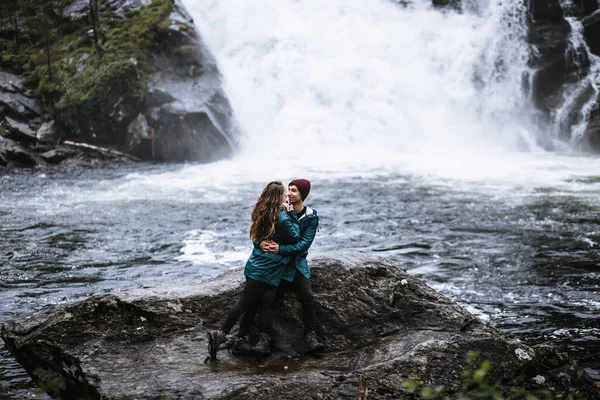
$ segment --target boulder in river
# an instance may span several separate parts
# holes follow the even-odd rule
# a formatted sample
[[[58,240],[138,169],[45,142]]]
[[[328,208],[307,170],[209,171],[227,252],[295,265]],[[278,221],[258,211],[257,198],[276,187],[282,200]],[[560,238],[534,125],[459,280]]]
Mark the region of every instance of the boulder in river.
[[[465,370],[467,353],[476,351],[493,365],[489,379],[501,382],[502,391],[514,386],[563,392],[575,387],[589,399],[600,399],[600,392],[586,373],[563,352],[549,345],[529,346],[521,342],[508,340],[500,332],[388,261],[359,253],[319,255],[311,260],[318,323],[327,352],[319,357],[302,357],[302,326],[299,305],[291,294],[276,306],[273,340],[275,353],[265,358],[231,356],[225,349],[219,352],[219,361],[206,363],[206,332],[219,326],[228,310],[238,299],[244,280],[241,270],[233,270],[199,284],[185,287],[163,286],[139,289],[123,294],[94,296],[84,301],[12,320],[3,325],[2,335],[7,347],[38,384],[56,398],[99,399],[150,398],[204,399],[298,399],[307,397],[328,399],[357,398],[359,377],[366,379],[370,399],[392,399],[415,398],[404,391],[402,383],[409,378],[444,387],[451,393],[461,389],[461,372]]]

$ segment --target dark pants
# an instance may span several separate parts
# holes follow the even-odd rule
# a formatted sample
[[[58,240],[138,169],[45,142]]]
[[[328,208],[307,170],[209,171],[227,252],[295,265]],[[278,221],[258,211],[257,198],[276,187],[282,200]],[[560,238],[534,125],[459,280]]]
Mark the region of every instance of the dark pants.
[[[297,295],[298,299],[302,306],[303,314],[304,334],[316,330],[316,316],[311,281],[305,277],[297,270],[293,282],[281,280],[280,287],[277,291],[277,298],[286,291],[291,290]],[[261,302],[255,304],[246,311],[240,323],[240,327],[239,336],[244,336],[248,334],[251,328],[254,318],[260,306],[258,325],[259,331],[271,334],[272,316],[272,309],[275,298],[270,296],[262,296]]]
[[[247,278],[243,291],[239,300],[229,311],[221,329],[227,335],[242,315],[248,314],[248,310],[256,310],[262,303],[273,304],[276,292],[277,292],[277,287],[253,279]],[[259,316],[259,327],[269,327],[272,319],[272,308],[267,306],[266,309],[263,304],[263,310]],[[240,322],[240,329],[238,336],[244,336],[248,334],[242,328],[244,321]],[[252,318],[256,312],[254,311]],[[250,320],[250,325],[253,323]],[[250,331],[248,326],[247,331]]]

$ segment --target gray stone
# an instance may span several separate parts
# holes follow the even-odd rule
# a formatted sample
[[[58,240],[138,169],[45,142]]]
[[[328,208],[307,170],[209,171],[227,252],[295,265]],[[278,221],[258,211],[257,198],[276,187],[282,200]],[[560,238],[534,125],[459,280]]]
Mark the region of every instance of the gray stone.
[[[59,131],[54,120],[49,122],[45,122],[38,130],[36,134],[37,140],[42,143],[51,144],[56,145],[59,139],[60,135]]]
[[[146,118],[143,114],[139,114],[128,126],[128,143],[130,148],[137,148],[143,141],[148,140],[152,140],[152,135]]]
[[[7,113],[11,115],[20,115],[25,113],[26,109],[22,103],[17,100],[16,94],[0,92],[0,106],[4,109],[3,113]]]
[[[466,356],[469,351],[477,351],[493,365],[488,378],[493,382],[500,382],[504,393],[517,384],[528,389],[551,389],[560,392],[575,386],[588,400],[600,399],[600,393],[589,376],[564,353],[548,345],[531,346],[506,339],[502,334],[390,262],[360,253],[326,254],[310,260],[319,330],[328,352],[320,357],[302,357],[302,321],[297,300],[289,295],[275,307],[273,341],[275,353],[266,358],[236,357],[223,350],[218,353],[219,362],[202,363],[206,356],[206,331],[220,327],[227,311],[237,300],[243,287],[244,277],[240,269],[228,272],[205,282],[188,286],[162,286],[134,290],[128,293],[94,296],[82,302],[43,310],[34,315],[21,316],[4,324],[1,336],[9,350],[40,386],[54,390],[53,397],[85,399],[158,398],[201,399],[301,399],[305,398],[356,399],[358,376],[366,378],[371,399],[413,399],[401,386],[405,379],[414,378],[455,391],[462,387],[460,374],[467,368]]]
[[[575,1],[561,2],[562,6],[566,15],[571,17],[575,17],[579,19],[583,18],[590,15],[595,12],[598,8],[598,0],[573,0]]]
[[[12,93],[21,92],[24,90],[23,83],[23,78],[19,76],[9,73],[0,69],[0,91]]]
[[[587,17],[582,20],[582,24],[584,25],[584,36],[589,47],[592,53],[596,55],[600,55],[600,10],[598,10],[588,17]]]
[[[109,0],[108,4],[114,9],[113,14],[120,18],[125,18],[128,12],[139,9],[144,6],[150,5],[152,0]]]
[[[77,19],[85,17],[88,17],[89,13],[89,0],[74,0],[63,8],[60,14],[63,18],[72,18]]]
[[[78,152],[74,150],[67,147],[61,147],[43,153],[40,155],[43,160],[51,164],[56,164],[64,160],[78,155]]]
[[[0,136],[0,166],[5,166],[9,163],[6,157],[7,152],[9,149],[9,147],[13,147],[10,144],[10,140]]]
[[[177,29],[172,28],[163,39],[165,51],[154,54],[150,59],[154,71],[149,82],[144,113],[149,119],[150,128],[154,130],[153,146],[146,140],[131,140],[130,152],[140,158],[167,161],[195,161],[210,162],[230,156],[237,148],[238,129],[228,100],[222,88],[222,79],[214,58],[206,46],[196,33],[192,19],[181,2],[176,0],[174,9],[170,16],[171,26],[177,26]]]
[[[9,132],[10,136],[18,139],[31,140],[37,140],[36,134],[27,124],[13,119],[5,115],[6,127]]]
[[[15,142],[9,139],[0,136],[0,165],[5,166],[9,165],[9,164],[21,167],[34,167],[37,163],[33,156],[22,148]]]
[[[20,115],[27,116],[39,116],[42,112],[41,108],[38,106],[35,100],[20,93],[5,93],[0,91],[0,105],[7,109],[7,113],[14,116]]]
[[[597,10],[589,16],[582,19],[582,26],[587,27],[600,22],[600,10]]]
[[[80,73],[84,71],[85,67],[85,61],[91,56],[87,53],[83,53],[81,57],[77,60],[76,65],[76,69],[78,73]]]
[[[596,152],[600,152],[600,95],[597,95],[595,104],[590,112],[585,131],[584,130],[583,144],[590,150]]]

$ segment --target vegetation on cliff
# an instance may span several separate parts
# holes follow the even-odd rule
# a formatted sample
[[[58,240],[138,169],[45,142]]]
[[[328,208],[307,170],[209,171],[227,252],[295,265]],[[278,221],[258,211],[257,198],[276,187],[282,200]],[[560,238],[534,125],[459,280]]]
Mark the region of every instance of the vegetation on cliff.
[[[173,0],[152,0],[151,4],[128,12],[125,19],[116,15],[112,0],[91,0],[76,12],[65,14],[65,8],[75,3],[71,0],[7,0],[0,5],[0,14],[7,17],[0,19],[0,68],[24,75],[28,84],[42,101],[47,118],[62,120],[69,136],[75,136],[82,140],[116,146],[123,145],[126,119],[118,117],[135,108],[140,101],[150,73],[148,58],[159,43],[159,37],[166,32],[170,24],[169,16],[174,6]]]

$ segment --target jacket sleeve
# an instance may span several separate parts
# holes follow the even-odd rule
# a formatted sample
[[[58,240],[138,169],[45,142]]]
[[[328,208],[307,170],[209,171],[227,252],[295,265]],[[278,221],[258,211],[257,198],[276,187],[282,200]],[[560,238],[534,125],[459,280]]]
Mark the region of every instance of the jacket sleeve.
[[[318,225],[318,217],[315,216],[314,218],[311,218],[310,223],[306,228],[302,235],[300,239],[296,244],[286,245],[280,245],[279,250],[279,254],[285,256],[295,256],[307,251],[311,246],[316,234]]]
[[[286,242],[296,242],[300,240],[301,236],[300,231],[300,227],[296,211],[293,210],[286,213],[291,217],[283,220],[280,226],[281,230],[281,234],[286,238]]]

